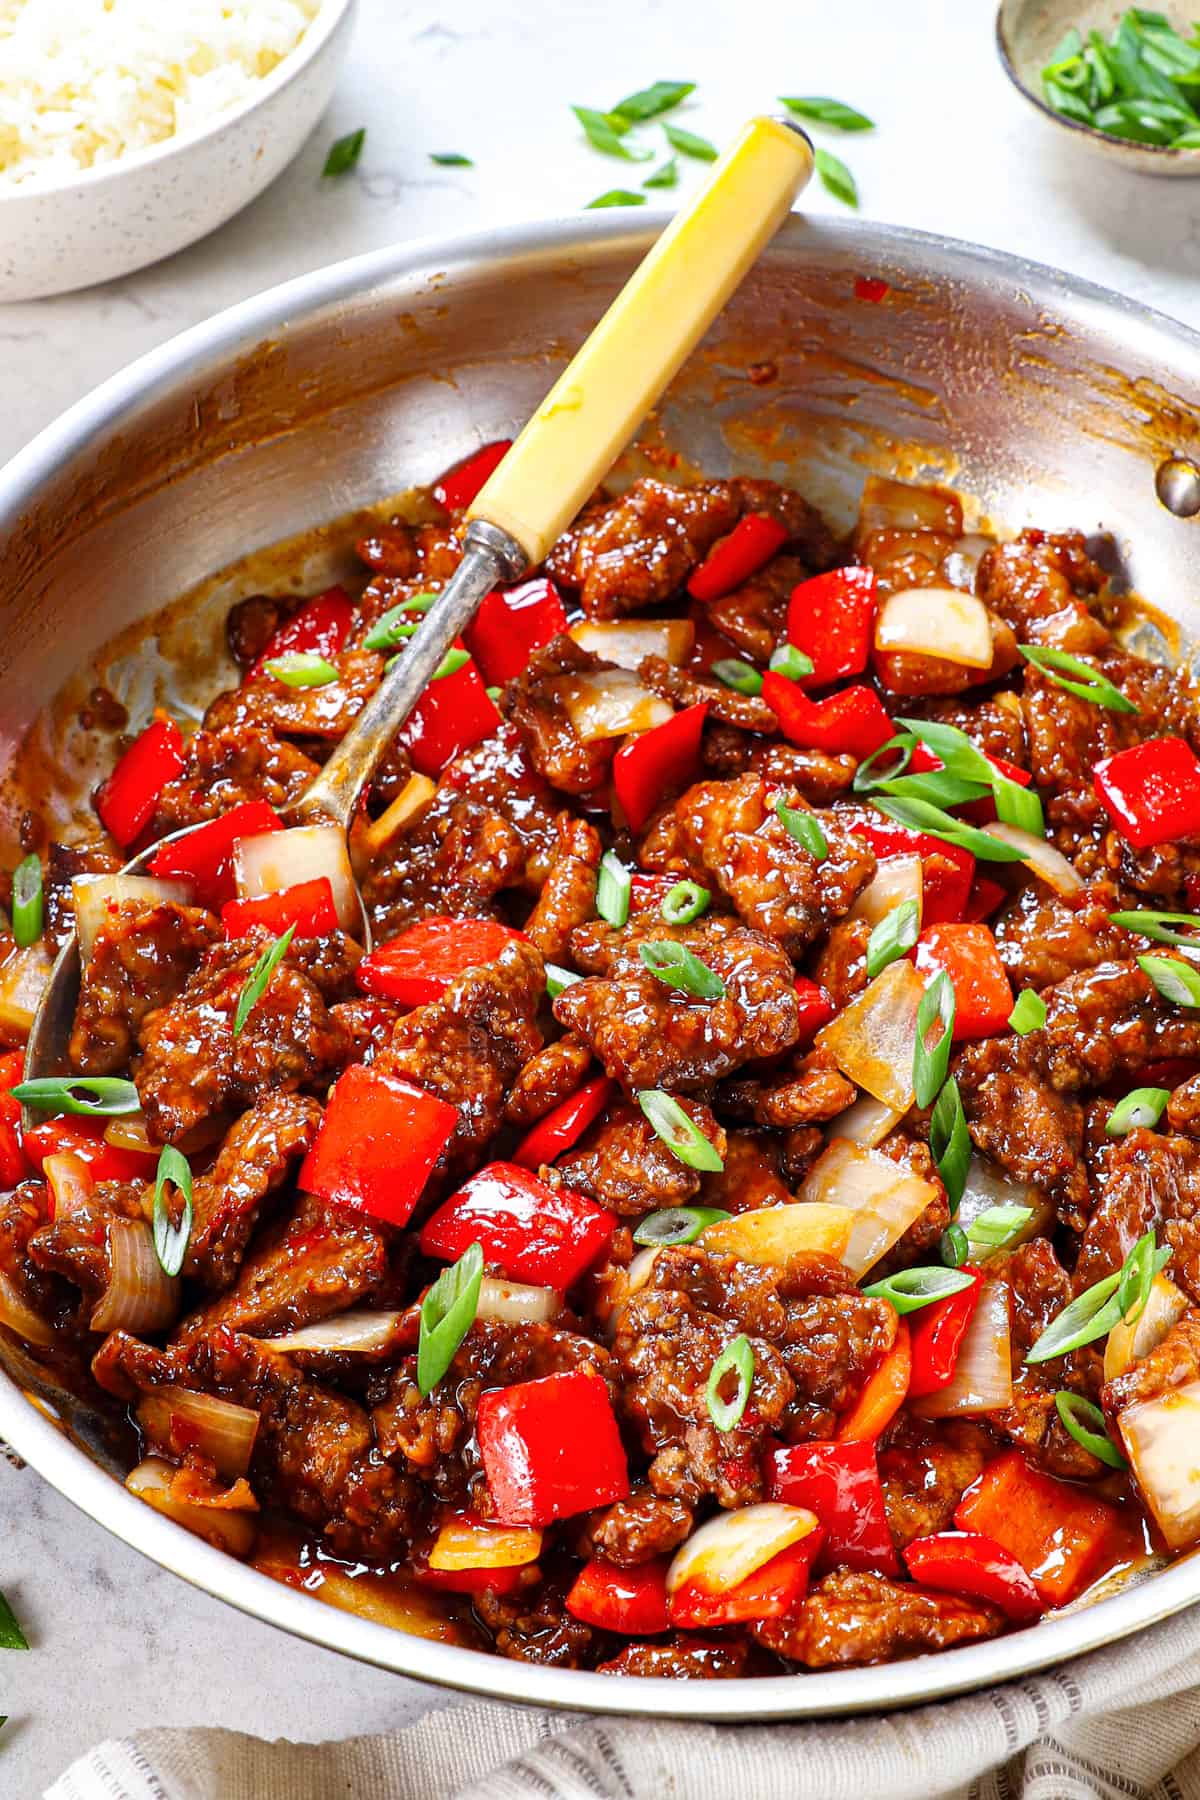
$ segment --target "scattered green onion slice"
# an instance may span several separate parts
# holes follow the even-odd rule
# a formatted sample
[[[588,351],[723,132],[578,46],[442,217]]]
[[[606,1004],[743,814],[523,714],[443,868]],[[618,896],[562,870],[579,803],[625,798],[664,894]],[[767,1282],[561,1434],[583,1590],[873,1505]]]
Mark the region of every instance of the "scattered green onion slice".
[[[30,1646],[7,1600],[0,1593],[0,1649],[29,1650]]]
[[[763,682],[762,674],[750,664],[739,659],[719,659],[712,664],[710,672],[724,685],[742,694],[755,696],[761,693]]]
[[[992,1251],[1005,1247],[1029,1222],[1033,1216],[1033,1208],[1012,1203],[985,1208],[966,1226],[967,1236],[971,1247],[980,1246]]]
[[[943,970],[937,973],[926,989],[918,1008],[913,1067],[914,1090],[918,1106],[925,1107],[932,1105],[947,1079],[956,1007],[954,988],[948,974]],[[931,1047],[928,1041],[928,1034],[936,1022],[940,1022],[942,1031]]]
[[[1032,786],[1024,786],[997,772],[992,780],[992,791],[998,820],[1041,838],[1046,836],[1044,813],[1040,797]]]
[[[747,1336],[739,1333],[723,1350],[711,1367],[706,1388],[707,1407],[712,1423],[719,1432],[726,1433],[736,1426],[744,1414],[754,1378],[755,1366],[753,1351]],[[721,1395],[722,1381],[733,1372],[737,1374],[737,1387],[733,1398],[727,1402]]]
[[[1153,1129],[1158,1123],[1170,1099],[1170,1090],[1156,1087],[1145,1087],[1132,1090],[1117,1103],[1109,1117],[1105,1129],[1109,1137],[1121,1137],[1136,1128]]]
[[[591,210],[627,206],[639,206],[647,204],[645,194],[631,190],[618,188],[607,190],[587,203],[584,209]]]
[[[852,785],[854,792],[867,793],[874,791],[884,781],[897,780],[903,776],[909,765],[917,740],[914,733],[906,732],[895,735],[859,763],[853,779]],[[886,766],[881,774],[875,766],[890,755],[897,756],[896,764]]]
[[[936,836],[959,847],[970,850],[981,861],[1012,862],[1023,860],[1023,851],[952,816],[937,806],[920,799],[889,797],[874,800],[873,804],[889,818],[916,831]]]
[[[426,612],[438,596],[423,593],[415,595],[384,612],[376,621],[363,639],[364,649],[383,650],[394,648],[413,635],[420,621],[414,621],[409,615]]]
[[[474,167],[473,160],[462,153],[454,152],[441,152],[439,153],[429,153],[429,160],[436,165],[451,167]]]
[[[610,113],[634,124],[654,118],[678,105],[695,91],[695,82],[660,80],[627,96],[611,109]]]
[[[633,1233],[633,1242],[643,1246],[663,1246],[688,1244],[694,1241],[711,1225],[729,1219],[732,1215],[723,1209],[707,1207],[680,1207],[662,1209],[644,1217]]]
[[[483,1252],[479,1242],[472,1242],[456,1262],[443,1270],[424,1297],[420,1310],[417,1374],[419,1392],[424,1398],[445,1375],[459,1347],[476,1318],[484,1267]]]
[[[438,680],[458,672],[471,660],[468,652],[464,649],[452,647],[445,655],[433,672],[430,680]]]
[[[300,688],[320,687],[338,681],[338,670],[325,658],[314,652],[288,651],[266,662],[264,666],[273,677],[289,687]]]
[[[874,783],[872,792],[880,792],[900,799],[918,801],[943,809],[984,798],[991,791],[984,784],[968,779],[949,769],[939,769],[906,774],[902,777],[886,777]]]
[[[903,956],[916,944],[920,929],[920,908],[916,899],[908,899],[888,912],[872,929],[867,943],[866,968],[868,979],[872,980],[893,962]]]
[[[942,1087],[930,1118],[930,1149],[944,1186],[952,1215],[956,1212],[965,1189],[972,1151],[972,1145],[957,1081],[949,1077]]]
[[[1022,1037],[1045,1026],[1047,1015],[1047,1005],[1040,995],[1033,990],[1025,990],[1018,996],[1008,1020],[1009,1026]]]
[[[1138,909],[1109,914],[1110,921],[1122,928],[1151,940],[1180,948],[1187,954],[1200,957],[1200,916],[1183,913],[1145,909]]]
[[[21,860],[14,871],[12,881],[12,920],[14,936],[18,947],[25,948],[35,943],[41,935],[43,927],[43,880],[41,864],[38,857],[31,853]]]
[[[1200,970],[1175,958],[1149,954],[1136,957],[1137,964],[1149,978],[1161,996],[1172,1004],[1189,1008],[1200,1007]]]
[[[777,817],[791,836],[819,862],[828,855],[828,842],[820,823],[815,814],[787,806],[783,801],[778,801],[775,808]]]
[[[661,903],[660,912],[665,922],[673,926],[683,925],[694,921],[706,911],[711,901],[711,892],[693,880],[687,879],[676,883],[668,892]]]
[[[823,148],[817,147],[814,153],[815,166],[822,184],[831,195],[853,209],[857,209],[859,205],[859,195],[855,180],[850,170],[842,160]]]
[[[1171,1252],[1169,1246],[1159,1251],[1155,1246],[1155,1231],[1152,1227],[1135,1244],[1123,1266],[1115,1302],[1126,1325],[1133,1325],[1140,1317],[1148,1301],[1154,1278],[1170,1258]]]
[[[598,915],[616,928],[623,927],[629,918],[631,895],[631,874],[612,850],[605,852],[600,862],[595,903]]]
[[[1138,713],[1138,707],[1094,667],[1079,657],[1043,646],[1023,644],[1018,646],[1023,657],[1055,684],[1088,702],[1109,710],[1132,714]]]
[[[1125,1459],[1108,1434],[1103,1413],[1096,1405],[1082,1396],[1068,1390],[1059,1390],[1055,1396],[1056,1410],[1063,1425],[1072,1438],[1095,1457],[1109,1467],[1120,1469],[1127,1466]]]
[[[1034,1365],[1051,1360],[1104,1336],[1125,1317],[1126,1323],[1134,1323],[1146,1301],[1154,1278],[1170,1258],[1170,1249],[1153,1250],[1154,1233],[1152,1229],[1136,1244],[1120,1270],[1103,1278],[1074,1299],[1045,1329],[1026,1356],[1026,1362]],[[1127,1305],[1120,1304],[1123,1292]]]
[[[708,139],[668,123],[664,123],[663,129],[672,148],[685,155],[703,161],[711,162],[716,160],[719,153],[716,147]]]
[[[975,1277],[959,1269],[938,1265],[927,1265],[901,1270],[860,1290],[866,1295],[887,1300],[899,1314],[906,1314],[947,1298],[973,1284]]]
[[[660,1090],[642,1090],[637,1093],[638,1105],[656,1133],[680,1161],[693,1169],[710,1172],[719,1172],[724,1168],[723,1160],[715,1147],[688,1115],[675,1097]]]
[[[770,670],[781,675],[790,680],[797,681],[812,674],[815,667],[811,658],[791,644],[786,644],[777,648],[772,654],[769,661]]]
[[[849,132],[866,131],[874,128],[874,120],[855,108],[834,98],[814,96],[780,96],[781,103],[798,116],[833,129]]]
[[[122,1116],[140,1111],[140,1100],[134,1082],[122,1078],[71,1076],[67,1077],[43,1077],[22,1082],[9,1090],[12,1096],[31,1108],[62,1113],[101,1116]]]
[[[609,114],[588,107],[571,106],[592,147],[604,153],[628,161],[647,161],[653,153],[649,150],[635,149],[623,141],[623,135],[628,129],[631,121],[618,114]]]
[[[492,685],[486,687],[485,691],[489,699],[496,705],[503,693],[503,688],[498,685]]]
[[[555,999],[563,990],[579,981],[583,978],[575,972],[551,963],[546,963],[545,967],[547,992],[551,1000]]]
[[[352,170],[359,160],[365,139],[367,128],[363,127],[336,140],[329,150],[322,172],[323,177],[334,177],[342,175]]]
[[[967,1261],[970,1249],[966,1233],[961,1226],[955,1223],[950,1225],[942,1235],[939,1245],[939,1249],[943,1264],[951,1268],[959,1268]]]
[[[233,1036],[237,1037],[244,1027],[251,1011],[265,991],[276,968],[286,953],[297,928],[294,923],[271,944],[266,947],[255,963],[240,995],[235,1013],[232,1031]]]
[[[684,945],[671,940],[656,940],[641,943],[638,954],[647,970],[666,985],[686,992],[700,999],[715,1000],[723,998],[726,991],[724,980]]]
[[[182,1269],[193,1226],[193,1186],[191,1169],[185,1157],[173,1146],[165,1146],[160,1154],[156,1175],[153,1208],[153,1238],[155,1251],[161,1267],[168,1276],[177,1276]],[[183,1201],[179,1224],[173,1223],[167,1206],[166,1187],[169,1182],[177,1189]]]
[[[647,189],[669,189],[677,186],[679,178],[678,161],[673,155],[665,161],[650,175],[645,179],[642,185]]]

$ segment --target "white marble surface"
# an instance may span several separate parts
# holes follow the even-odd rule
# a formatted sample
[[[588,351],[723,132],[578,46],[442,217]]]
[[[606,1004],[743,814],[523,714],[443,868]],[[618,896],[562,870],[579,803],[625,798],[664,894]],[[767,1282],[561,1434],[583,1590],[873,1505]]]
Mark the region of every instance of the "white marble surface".
[[[621,10],[606,0],[460,0],[444,11],[431,1],[363,0],[359,33],[329,116],[292,168],[250,210],[194,249],[122,282],[75,296],[0,309],[0,458],[9,454],[93,384],[164,339],[235,300],[316,265],[400,239],[572,210],[638,172],[591,152],[577,134],[569,102],[603,106],[656,77],[691,77],[700,87],[680,121],[720,141],[748,113],[769,107],[777,91],[834,94],[858,104],[880,121],[877,134],[836,143],[857,172],[865,214],[1008,248],[1106,283],[1200,326],[1200,183],[1156,181],[1113,170],[1047,128],[1010,89],[994,56],[990,0],[772,0],[642,0]],[[34,1475],[0,1463],[0,1586],[13,1600],[35,1647],[29,1657],[0,1654],[0,1791],[11,1800],[30,1800],[88,1742],[150,1724],[221,1723],[271,1736],[332,1737],[383,1728],[445,1701],[437,1692],[300,1645],[201,1596],[109,1539]],[[353,177],[323,184],[319,173],[329,141],[365,123],[365,156]],[[426,158],[432,150],[460,150],[476,159],[473,170],[436,168]],[[836,203],[817,191],[810,204],[825,210]]]

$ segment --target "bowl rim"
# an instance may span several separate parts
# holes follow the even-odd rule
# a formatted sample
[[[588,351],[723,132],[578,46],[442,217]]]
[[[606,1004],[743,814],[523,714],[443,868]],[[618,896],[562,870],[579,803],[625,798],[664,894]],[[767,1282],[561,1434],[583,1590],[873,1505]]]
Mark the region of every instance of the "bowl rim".
[[[300,40],[241,102],[215,115],[197,130],[171,136],[73,174],[45,181],[34,178],[27,182],[11,183],[0,176],[0,207],[16,201],[44,199],[95,188],[134,172],[188,154],[246,118],[294,82],[326,46],[349,12],[355,9],[359,0],[323,0]]]
[[[995,18],[995,43],[1002,67],[1016,90],[1045,117],[1054,124],[1078,133],[1083,139],[1109,147],[1116,153],[1150,154],[1168,161],[1193,162],[1200,168],[1200,147],[1187,148],[1141,143],[1133,140],[1116,137],[1082,121],[1073,119],[1055,109],[1020,77],[1009,42],[1005,0],[1001,0]]]
[[[0,1435],[52,1486],[118,1539],[213,1597],[318,1645],[407,1676],[493,1698],[568,1710],[718,1721],[769,1720],[882,1711],[975,1691],[1068,1661],[1161,1621],[1200,1598],[1200,1555],[1184,1559],[1102,1601],[985,1642],[873,1667],[692,1683],[542,1667],[416,1636],[328,1607],[213,1548],[138,1500],[92,1459],[6,1371],[0,1369]],[[66,459],[83,454],[165,395],[268,339],[279,342],[297,322],[388,281],[436,274],[442,286],[460,270],[500,269],[517,254],[554,260],[618,250],[642,254],[674,215],[662,208],[630,220],[601,214],[564,216],[385,247],[302,275],[236,304],[157,347],[114,375],[49,425],[0,470],[0,536],[13,527]],[[1125,296],[1020,257],[930,233],[862,221],[792,215],[774,245],[856,256],[869,266],[905,268],[918,259],[953,276],[1007,283],[1060,305],[1067,297],[1086,315],[1153,339],[1161,355],[1164,336],[1200,363],[1200,332]]]

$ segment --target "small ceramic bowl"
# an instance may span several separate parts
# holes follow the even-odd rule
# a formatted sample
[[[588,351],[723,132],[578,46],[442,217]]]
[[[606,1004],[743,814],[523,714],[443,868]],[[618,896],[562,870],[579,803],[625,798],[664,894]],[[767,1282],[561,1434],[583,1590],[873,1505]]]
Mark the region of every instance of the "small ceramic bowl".
[[[77,177],[40,184],[0,184],[0,302],[26,300],[82,288],[118,277],[166,257],[211,232],[251,202],[291,161],[327,106],[349,42],[357,0],[326,0],[298,46],[259,84],[252,96],[193,134],[167,140],[80,173]]]
[[[1044,99],[1040,73],[1067,31],[1074,25],[1086,39],[1088,31],[1095,28],[1108,36],[1128,7],[1129,0],[1003,0],[997,13],[996,38],[1001,62],[1017,89],[1060,131],[1073,133],[1075,139],[1116,163],[1144,173],[1172,176],[1200,176],[1200,150],[1147,145],[1119,139],[1056,112]],[[1190,31],[1194,7],[1165,0],[1155,0],[1155,4],[1183,35]]]

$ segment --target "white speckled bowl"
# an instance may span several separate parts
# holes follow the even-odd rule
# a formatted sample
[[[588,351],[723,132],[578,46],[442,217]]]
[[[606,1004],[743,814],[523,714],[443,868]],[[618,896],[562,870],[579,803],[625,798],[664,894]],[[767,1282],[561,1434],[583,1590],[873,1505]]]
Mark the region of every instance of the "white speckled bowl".
[[[33,299],[109,281],[175,253],[215,229],[252,201],[291,161],[327,106],[349,41],[357,0],[326,0],[296,50],[282,61],[246,102],[219,116],[199,132],[143,149],[67,180],[17,186],[0,182],[0,302]]]

